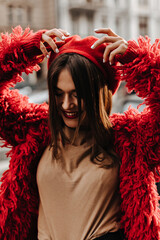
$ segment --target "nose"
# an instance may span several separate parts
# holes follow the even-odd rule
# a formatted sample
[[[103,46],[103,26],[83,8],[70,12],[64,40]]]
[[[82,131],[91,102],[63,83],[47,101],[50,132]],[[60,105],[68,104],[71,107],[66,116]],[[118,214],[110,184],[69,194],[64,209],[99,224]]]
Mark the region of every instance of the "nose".
[[[63,99],[62,104],[62,108],[65,110],[67,110],[73,107],[74,107],[74,102],[73,101],[68,94],[66,94]]]

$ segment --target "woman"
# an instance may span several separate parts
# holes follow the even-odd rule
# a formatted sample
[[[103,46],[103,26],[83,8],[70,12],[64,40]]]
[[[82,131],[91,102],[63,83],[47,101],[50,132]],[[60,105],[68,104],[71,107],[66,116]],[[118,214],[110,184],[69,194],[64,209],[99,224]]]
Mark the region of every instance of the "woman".
[[[159,54],[158,41],[152,47],[149,40],[139,38],[139,45],[133,41],[127,42],[108,29],[100,29],[95,32],[109,34],[99,39],[92,37],[82,39],[77,36],[67,38],[67,33],[62,30],[39,31],[35,34],[27,30],[23,33],[18,26],[11,35],[3,35],[0,48],[1,56],[1,82],[0,87],[1,95],[1,112],[0,133],[5,142],[5,146],[12,146],[10,153],[11,159],[9,169],[3,174],[0,195],[0,239],[48,239],[124,239],[123,233],[120,228],[124,230],[127,239],[159,239],[160,235],[158,200],[155,183],[158,179],[159,161],[159,82]],[[50,49],[45,47],[45,41],[53,49],[48,62],[49,70],[48,75],[49,97],[49,124],[48,120],[48,105],[29,104],[26,98],[19,95],[18,90],[11,90],[8,88],[21,79],[19,75],[23,71],[29,73],[38,69],[37,64],[44,58],[40,53],[39,48],[46,57]],[[146,98],[147,108],[141,113],[131,108],[124,114],[115,114],[109,117],[111,108],[111,99],[117,88],[120,80],[125,80],[130,91],[135,90],[141,98]],[[124,66],[110,66],[118,61],[122,62]],[[61,42],[54,41],[56,36],[60,38]],[[119,167],[120,169],[120,195],[119,192]]]

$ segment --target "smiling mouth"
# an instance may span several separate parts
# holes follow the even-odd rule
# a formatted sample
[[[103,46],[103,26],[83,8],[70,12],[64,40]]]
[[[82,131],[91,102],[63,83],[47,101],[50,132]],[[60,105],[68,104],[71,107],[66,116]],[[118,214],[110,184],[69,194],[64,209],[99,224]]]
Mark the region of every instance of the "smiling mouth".
[[[66,118],[73,119],[78,117],[78,112],[64,112],[63,110],[63,114]]]

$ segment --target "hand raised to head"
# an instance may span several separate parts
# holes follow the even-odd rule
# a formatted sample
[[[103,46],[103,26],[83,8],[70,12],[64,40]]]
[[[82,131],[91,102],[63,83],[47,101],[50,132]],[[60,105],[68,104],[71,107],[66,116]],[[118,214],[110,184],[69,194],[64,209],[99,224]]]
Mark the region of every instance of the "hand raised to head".
[[[48,51],[47,50],[44,44],[45,42],[49,44],[48,45],[52,48],[54,52],[58,53],[59,51],[55,42],[54,39],[57,37],[63,41],[65,41],[65,38],[69,36],[70,34],[68,32],[61,29],[59,29],[53,28],[55,29],[48,30],[44,33],[42,34],[42,38],[40,44],[40,49],[43,54],[45,57],[49,57]]]
[[[103,28],[99,29],[96,29],[95,31],[96,33],[107,34],[103,36],[92,45],[91,48],[93,49],[97,47],[103,43],[109,43],[106,47],[103,56],[103,62],[109,61],[110,64],[112,64],[114,63],[114,59],[117,54],[124,54],[128,47],[128,44],[126,40],[114,33],[111,29],[107,28]]]

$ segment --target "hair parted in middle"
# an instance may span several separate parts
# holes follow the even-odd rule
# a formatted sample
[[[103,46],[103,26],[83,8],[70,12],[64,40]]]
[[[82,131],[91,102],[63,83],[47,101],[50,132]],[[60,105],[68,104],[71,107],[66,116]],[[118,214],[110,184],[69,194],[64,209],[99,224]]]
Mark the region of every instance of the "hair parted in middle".
[[[63,131],[64,122],[58,112],[56,101],[56,88],[60,72],[64,69],[67,69],[70,73],[74,83],[77,94],[78,100],[79,122],[77,129],[75,131],[76,135],[81,125],[81,99],[83,100],[87,121],[89,124],[88,126],[91,130],[94,141],[105,151],[111,156],[113,160],[111,166],[120,161],[119,160],[113,149],[113,129],[109,117],[111,111],[112,103],[112,92],[108,88],[107,84],[107,80],[102,73],[95,64],[85,57],[76,53],[65,53],[58,56],[51,64],[48,71],[48,77],[49,99],[49,119],[51,134],[51,143],[50,145],[53,151],[53,157],[57,159],[59,146],[58,143],[59,133],[61,137],[62,144],[65,144],[65,137]],[[107,167],[103,161],[100,161],[100,165]],[[94,148],[94,150],[94,159],[98,154]]]

